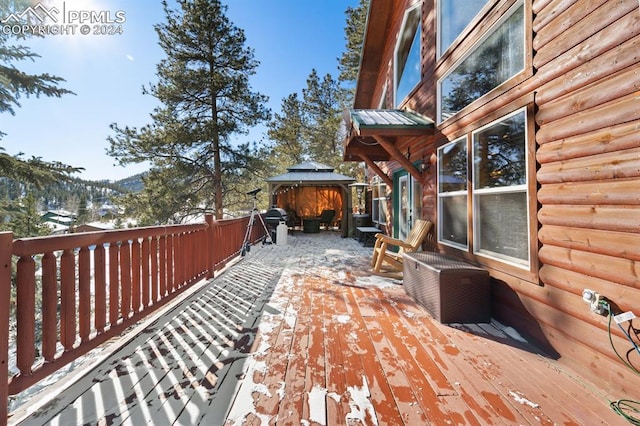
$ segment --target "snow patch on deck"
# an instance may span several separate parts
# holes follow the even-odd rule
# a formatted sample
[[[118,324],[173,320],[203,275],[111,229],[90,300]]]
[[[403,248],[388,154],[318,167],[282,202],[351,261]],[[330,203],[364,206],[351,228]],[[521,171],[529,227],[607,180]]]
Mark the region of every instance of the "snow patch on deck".
[[[526,405],[533,408],[540,408],[539,404],[533,402],[527,399],[519,392],[509,391],[509,395],[517,402],[523,405]]]
[[[327,391],[325,388],[315,385],[312,389],[308,394],[309,418],[310,422],[314,422],[321,425],[327,425],[326,416],[326,399]]]
[[[378,423],[375,411],[370,399],[371,395],[366,378],[363,374],[362,379],[362,386],[349,386],[347,389],[350,397],[349,404],[351,411],[346,416],[346,424],[350,424],[357,423],[366,425],[371,424],[377,425]]]
[[[357,277],[355,283],[356,285],[366,287],[390,288],[396,286],[398,281],[393,279],[383,277],[374,275],[370,276],[362,277]]]

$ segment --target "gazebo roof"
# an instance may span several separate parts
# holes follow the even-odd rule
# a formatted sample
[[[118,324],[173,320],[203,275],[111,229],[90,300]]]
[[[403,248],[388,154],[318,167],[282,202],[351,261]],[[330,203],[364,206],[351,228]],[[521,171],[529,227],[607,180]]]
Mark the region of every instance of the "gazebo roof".
[[[267,178],[266,181],[271,184],[279,184],[320,185],[347,184],[355,182],[354,178],[334,172],[334,168],[314,161],[309,161],[287,168],[288,172],[283,174]]]

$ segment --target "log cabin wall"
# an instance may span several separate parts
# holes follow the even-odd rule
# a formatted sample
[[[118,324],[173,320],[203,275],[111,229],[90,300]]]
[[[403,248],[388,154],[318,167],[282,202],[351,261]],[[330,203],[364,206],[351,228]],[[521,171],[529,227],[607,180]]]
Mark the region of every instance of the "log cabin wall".
[[[592,313],[582,298],[582,291],[587,288],[599,292],[621,311],[631,310],[640,317],[640,4],[635,0],[525,0],[526,41],[529,47],[526,70],[499,88],[480,98],[451,118],[437,125],[433,138],[403,141],[397,145],[402,152],[411,149],[411,161],[417,161],[441,145],[468,133],[520,107],[528,107],[532,137],[527,140],[532,167],[530,173],[531,270],[523,274],[473,255],[473,250],[464,251],[441,245],[441,250],[482,264],[491,271],[493,317],[515,328],[541,345],[567,365],[594,379],[611,391],[613,397],[640,398],[640,378],[623,365],[610,346],[607,318]],[[437,111],[437,82],[492,23],[515,4],[516,0],[494,0],[483,11],[483,16],[472,23],[475,28],[441,59],[436,56],[437,0],[422,0],[422,80],[400,108],[407,108],[435,118]],[[393,85],[393,65],[394,49],[404,12],[415,0],[389,1],[392,17],[378,73],[370,103],[355,108],[379,108],[384,92],[389,99]],[[435,172],[424,178],[423,217],[438,222]],[[613,343],[624,352],[629,344],[617,327],[612,327]],[[389,176],[400,167],[396,162],[379,165]],[[635,366],[640,366],[640,357],[635,357]]]

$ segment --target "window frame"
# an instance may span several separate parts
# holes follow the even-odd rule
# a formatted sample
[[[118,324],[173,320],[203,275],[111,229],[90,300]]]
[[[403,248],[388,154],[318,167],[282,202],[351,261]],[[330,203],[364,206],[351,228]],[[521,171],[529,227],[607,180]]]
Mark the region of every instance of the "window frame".
[[[467,251],[471,250],[469,233],[471,226],[469,222],[469,202],[471,195],[471,189],[469,183],[470,174],[469,165],[469,136],[465,134],[441,146],[437,150],[437,177],[438,181],[437,190],[437,201],[438,217],[443,217],[442,208],[442,199],[465,196],[465,215],[467,218],[465,225],[466,229],[466,244],[461,244],[454,241],[445,239],[443,235],[443,226],[438,226],[438,243],[462,250]],[[441,157],[441,153],[449,147],[461,143],[464,147],[466,155],[466,175],[465,177],[466,181],[464,189],[456,191],[441,191],[440,181],[441,179],[441,170],[442,164]]]
[[[393,105],[397,108],[405,101],[420,83],[422,79],[422,36],[423,32],[422,23],[422,1],[416,1],[408,7],[405,11],[394,49],[393,58]],[[398,99],[398,88],[400,81],[400,77],[398,73],[399,68],[398,63],[398,56],[403,40],[401,36],[404,32],[409,20],[410,15],[416,12],[417,9],[418,19],[416,33],[412,39],[407,56],[408,60],[411,49],[416,38],[418,36],[419,65],[420,71],[418,80],[402,99]],[[406,69],[407,61],[403,66],[403,71]]]
[[[526,107],[516,109],[516,110],[506,115],[500,117],[476,129],[471,132],[471,149],[470,164],[475,164],[476,159],[475,136],[488,128],[499,124],[521,113],[524,113],[524,133],[523,140],[524,148],[525,168],[524,172],[525,182],[521,184],[515,185],[476,189],[476,184],[477,174],[472,170],[471,188],[472,194],[472,216],[473,238],[473,254],[479,256],[498,261],[525,270],[530,270],[532,261],[531,238],[531,216],[529,213],[531,210],[531,198],[529,193],[530,173],[530,160],[527,154],[528,142],[530,137],[528,123],[531,119],[527,111]],[[503,254],[480,249],[479,246],[481,214],[480,215],[478,198],[484,195],[499,194],[510,194],[513,193],[524,193],[526,201],[525,211],[527,212],[526,222],[527,224],[526,234],[527,258],[526,262]]]
[[[387,185],[380,177],[376,176],[372,180],[371,188],[372,192],[371,199],[372,206],[371,207],[371,220],[372,224],[376,224],[386,226],[388,216],[388,212],[386,207],[388,198],[387,195]],[[385,216],[381,222],[380,218],[381,216]]]
[[[442,4],[444,0],[437,0],[436,3],[436,23],[437,27],[436,36],[436,59],[439,60],[439,59],[447,56],[472,30],[492,6],[494,2],[491,0],[486,0],[485,4],[471,20],[467,24],[464,28],[452,41],[446,49],[442,50],[442,34],[441,29],[443,28],[441,11],[442,12],[443,8]]]
[[[521,111],[525,110],[525,131],[527,204],[527,217],[528,229],[526,230],[528,238],[529,263],[528,267],[493,256],[475,252],[475,213],[473,203],[473,181],[468,182],[467,188],[468,194],[467,205],[469,218],[468,223],[468,248],[457,247],[437,241],[443,252],[468,258],[489,269],[505,273],[534,284],[540,285],[539,272],[540,264],[537,253],[540,246],[537,235],[539,224],[537,216],[537,197],[538,185],[536,180],[535,131],[535,104],[533,94],[520,98],[511,104],[497,110],[493,113],[465,126],[451,136],[457,140],[463,137],[467,137],[468,163],[467,170],[469,174],[468,179],[473,177],[473,158],[471,152],[473,142],[471,134]],[[438,209],[438,218],[442,217]]]
[[[528,3],[524,0],[515,0],[508,9],[493,22],[484,33],[480,35],[476,41],[450,66],[448,66],[438,79],[436,86],[436,121],[439,126],[448,121],[454,121],[463,114],[472,105],[477,105],[495,97],[497,91],[506,91],[510,87],[520,81],[521,77],[532,73],[530,61],[531,55],[531,41],[529,33],[530,29],[530,13]],[[506,80],[471,102],[463,108],[450,116],[451,117],[442,118],[442,83],[446,79],[470,56],[474,53],[501,27],[521,6],[523,9],[523,68]],[[487,13],[484,7],[483,10],[475,17],[478,19]],[[454,42],[446,52],[448,56],[456,45]],[[466,30],[472,31],[469,24],[464,32],[466,38]],[[493,6],[489,2],[486,7]]]

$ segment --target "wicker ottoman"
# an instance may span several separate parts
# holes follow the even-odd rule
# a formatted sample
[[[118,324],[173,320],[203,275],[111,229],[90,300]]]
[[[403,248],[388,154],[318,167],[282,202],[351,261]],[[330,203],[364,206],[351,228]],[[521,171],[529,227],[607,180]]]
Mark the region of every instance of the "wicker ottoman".
[[[437,253],[425,252],[403,254],[403,281],[405,292],[424,307],[441,323],[483,323],[491,321],[490,295],[489,272],[460,260]]]

